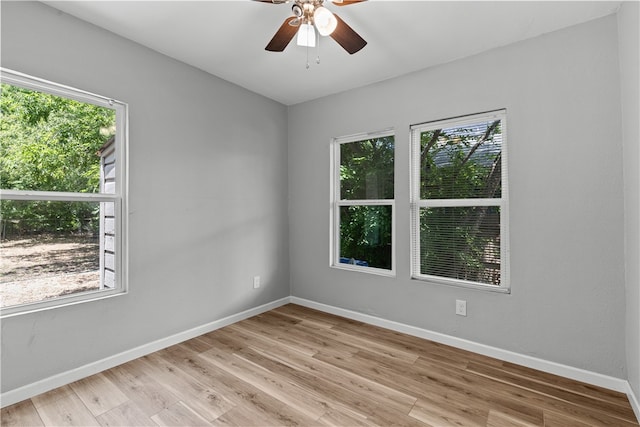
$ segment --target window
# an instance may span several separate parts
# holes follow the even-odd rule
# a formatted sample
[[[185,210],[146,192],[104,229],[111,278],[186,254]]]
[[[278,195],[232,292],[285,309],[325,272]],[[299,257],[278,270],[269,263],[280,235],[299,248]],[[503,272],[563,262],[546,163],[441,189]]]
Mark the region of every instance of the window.
[[[394,197],[394,136],[391,130],[380,132],[337,138],[332,142],[332,190],[331,219],[332,223],[331,266],[341,268],[390,275],[395,272],[394,223],[395,208]]]
[[[505,110],[461,117],[411,126],[412,146],[411,222],[412,226],[412,277],[433,282],[507,292],[509,288],[508,265],[508,206],[506,114]]]
[[[0,308],[4,316],[113,295],[126,291],[126,161],[127,107],[124,103],[8,70],[2,69],[1,97],[2,121],[0,128]]]

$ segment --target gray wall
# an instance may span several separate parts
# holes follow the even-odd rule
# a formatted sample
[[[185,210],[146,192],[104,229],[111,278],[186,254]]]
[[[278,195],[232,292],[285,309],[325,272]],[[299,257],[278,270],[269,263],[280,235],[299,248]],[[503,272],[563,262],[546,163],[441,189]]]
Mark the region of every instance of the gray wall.
[[[289,107],[290,278],[294,296],[389,319],[516,352],[625,379],[625,312],[622,156],[617,21],[614,15],[598,20],[378,84]],[[509,295],[442,286],[409,279],[409,124],[501,108],[507,108],[509,146],[511,279],[513,292]],[[397,278],[390,278],[329,268],[329,144],[332,137],[382,129],[396,127]],[[454,315],[455,298],[467,300],[468,317]]]
[[[640,397],[640,228],[640,130],[639,126],[640,108],[640,89],[639,85],[640,67],[640,2],[624,2],[618,13],[620,64],[621,74],[622,128],[624,163],[625,228],[626,290],[626,335],[628,380],[636,396]]]
[[[1,66],[125,101],[130,107],[130,294],[119,297],[2,320],[2,392],[7,391],[188,329],[289,295],[287,204],[287,109],[282,105],[166,57],[38,3],[2,2]],[[263,286],[255,291],[252,286],[252,276],[261,274]]]

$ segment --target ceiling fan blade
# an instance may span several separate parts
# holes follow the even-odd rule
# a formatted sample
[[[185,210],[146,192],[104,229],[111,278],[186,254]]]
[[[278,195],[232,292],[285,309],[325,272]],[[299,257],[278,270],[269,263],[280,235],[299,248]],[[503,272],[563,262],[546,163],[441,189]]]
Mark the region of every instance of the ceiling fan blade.
[[[345,6],[353,4],[363,2],[368,0],[335,0],[331,2],[337,6]],[[266,0],[261,0],[264,1]]]
[[[265,50],[269,51],[278,52],[282,52],[287,46],[292,39],[298,31],[298,27],[290,25],[290,22],[299,18],[293,16],[286,19],[279,29],[265,48]]]
[[[350,54],[354,54],[366,46],[367,42],[338,16],[334,14],[338,22],[336,29],[331,33],[331,37],[339,44]]]
[[[280,4],[288,3],[291,0],[252,0],[254,1],[263,2],[265,3]]]

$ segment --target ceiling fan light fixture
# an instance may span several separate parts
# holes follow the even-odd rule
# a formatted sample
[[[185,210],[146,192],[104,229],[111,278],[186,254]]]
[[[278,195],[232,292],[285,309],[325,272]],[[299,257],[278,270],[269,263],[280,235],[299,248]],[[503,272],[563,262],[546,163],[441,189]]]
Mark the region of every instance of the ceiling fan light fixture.
[[[266,2],[293,3],[292,9],[293,15],[285,20],[264,49],[271,52],[282,52],[297,34],[297,45],[307,47],[307,57],[309,47],[316,47],[321,38],[315,34],[329,36],[345,50],[350,54],[358,53],[368,43],[355,31],[337,15],[322,7],[325,0],[255,0],[253,1]],[[343,6],[360,3],[368,0],[327,0],[336,5]]]
[[[315,47],[316,43],[316,39],[315,32],[313,25],[308,23],[304,23],[300,25],[297,36],[297,45],[301,46],[310,47]]]
[[[320,6],[315,9],[314,16],[314,22],[319,34],[323,36],[327,36],[333,33],[337,26],[337,20],[333,13],[324,7]]]

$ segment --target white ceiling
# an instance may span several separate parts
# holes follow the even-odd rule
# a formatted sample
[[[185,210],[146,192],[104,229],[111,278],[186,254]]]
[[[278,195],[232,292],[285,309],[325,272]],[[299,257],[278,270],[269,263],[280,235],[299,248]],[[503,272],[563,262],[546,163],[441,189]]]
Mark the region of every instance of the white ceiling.
[[[321,64],[315,64],[316,49],[309,49],[310,68],[306,70],[307,50],[292,41],[283,53],[268,52],[263,49],[284,20],[291,15],[290,4],[273,4],[247,0],[228,1],[48,1],[44,3],[212,74],[287,105],[291,105],[373,83],[526,39],[617,12],[620,1],[533,1],[379,1],[374,0],[342,7],[325,2],[326,6],[341,17],[368,42],[366,48],[351,56],[330,38],[322,38],[319,49]]]

